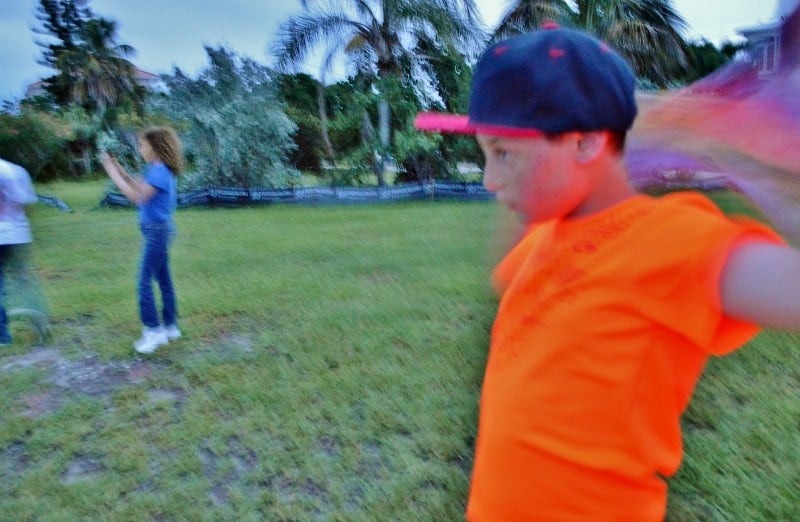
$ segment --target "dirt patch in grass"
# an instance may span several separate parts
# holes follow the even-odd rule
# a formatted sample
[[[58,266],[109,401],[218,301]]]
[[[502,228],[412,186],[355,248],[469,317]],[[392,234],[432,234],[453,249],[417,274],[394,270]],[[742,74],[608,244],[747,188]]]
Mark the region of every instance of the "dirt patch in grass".
[[[223,337],[223,343],[230,345],[233,347],[238,349],[245,353],[253,353],[253,342],[250,336],[235,334],[230,334]]]
[[[51,347],[35,348],[24,354],[3,359],[0,370],[8,372],[34,368],[44,370],[46,376],[42,384],[51,385],[19,398],[23,406],[22,414],[26,416],[36,418],[56,411],[67,394],[77,393],[100,399],[108,399],[114,391],[124,386],[140,384],[147,381],[156,370],[157,363],[146,360],[102,361],[90,354],[79,359],[71,360],[64,357],[58,348]],[[158,390],[153,390],[151,400],[156,401],[164,399],[164,393],[170,394],[170,399],[174,399],[177,392]]]
[[[216,452],[207,446],[201,447],[198,451],[198,456],[202,464],[204,475],[212,480],[212,484],[209,494],[210,501],[216,506],[226,505],[229,501],[229,493],[231,488],[242,483],[247,475],[255,469],[259,462],[257,455],[252,449],[245,446],[239,438],[234,436],[227,439],[225,452]],[[225,468],[227,472],[220,471]]]
[[[121,361],[103,362],[91,356],[75,361],[60,360],[56,363],[50,381],[58,387],[85,394],[93,397],[102,398],[108,397],[111,393],[122,386],[136,384],[144,381],[153,373],[153,363],[149,361]]]
[[[40,349],[34,349],[27,353],[19,356],[5,358],[0,369],[4,371],[9,371],[18,368],[28,368],[55,364],[56,361],[63,359],[59,351],[53,348],[42,348]]]
[[[57,410],[61,403],[61,396],[54,391],[44,391],[46,392],[36,393],[25,396],[21,399],[25,407],[21,414],[30,418],[37,418],[53,412]]]
[[[20,442],[14,442],[0,452],[0,472],[6,471],[12,473],[13,475],[17,475],[26,468],[29,458],[25,445]]]
[[[181,365],[168,356],[155,358],[132,355],[129,359],[103,359],[85,347],[84,341],[75,342],[65,339],[68,344],[33,347],[23,354],[0,357],[0,374],[28,374],[33,379],[13,397],[15,413],[26,418],[45,420],[80,397],[88,397],[110,405],[119,397],[124,403],[126,389],[137,389],[134,401],[156,427],[158,422],[181,422],[181,409],[188,402],[191,389],[184,389],[177,382],[173,370]],[[324,485],[310,478],[276,474],[265,480],[258,476],[263,457],[243,439],[233,436],[223,440],[201,440],[194,450],[201,464],[200,473],[210,483],[206,492],[208,502],[215,508],[227,509],[243,495],[251,499],[261,497],[266,492],[280,504],[313,503],[327,503],[329,494]],[[226,332],[214,340],[204,340],[192,344],[190,350],[184,351],[187,344],[177,349],[175,356],[184,362],[200,358],[224,362],[241,361],[261,349],[247,332]],[[102,482],[110,468],[105,455],[92,453],[94,446],[86,446],[82,452],[68,459],[55,479],[62,485]],[[6,447],[0,447],[0,479],[7,481],[28,471],[33,462],[26,440],[11,440]],[[154,442],[150,462],[151,477],[138,480],[136,492],[153,492],[159,487],[157,478],[169,461],[176,459],[176,454],[163,451],[158,442]],[[334,437],[319,438],[317,452],[332,458],[341,452],[341,442]],[[107,422],[113,422],[114,408],[107,409],[98,414],[111,416],[95,419],[97,430]],[[164,409],[175,408],[174,421],[162,415]],[[268,353],[279,357],[290,356],[267,346]],[[84,438],[88,440],[96,434],[89,428],[90,432]]]
[[[65,485],[68,485],[96,479],[102,474],[105,468],[100,460],[87,456],[78,456],[69,463],[66,470],[61,477],[60,482]]]

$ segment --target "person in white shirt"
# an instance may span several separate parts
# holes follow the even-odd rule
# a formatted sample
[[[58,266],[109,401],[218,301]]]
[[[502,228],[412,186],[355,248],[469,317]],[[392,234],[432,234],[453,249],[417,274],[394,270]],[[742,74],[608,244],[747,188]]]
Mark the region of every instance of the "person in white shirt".
[[[36,203],[38,199],[31,179],[25,168],[0,158],[0,345],[11,345],[12,339],[8,326],[8,314],[5,307],[8,291],[6,278],[12,273],[18,277],[28,279],[25,246],[32,242],[31,228],[25,212],[25,206]],[[27,315],[45,315],[39,310],[30,310]]]

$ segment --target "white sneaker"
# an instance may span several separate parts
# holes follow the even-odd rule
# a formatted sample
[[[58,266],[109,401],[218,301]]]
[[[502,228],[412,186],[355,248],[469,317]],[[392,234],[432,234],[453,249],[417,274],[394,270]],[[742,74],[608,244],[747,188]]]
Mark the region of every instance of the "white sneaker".
[[[168,326],[164,326],[164,331],[166,335],[168,340],[171,341],[178,339],[183,335],[175,323]]]
[[[161,345],[168,343],[168,338],[166,333],[163,328],[159,326],[154,328],[144,327],[142,331],[142,337],[134,342],[134,348],[139,353],[147,354],[152,353]]]

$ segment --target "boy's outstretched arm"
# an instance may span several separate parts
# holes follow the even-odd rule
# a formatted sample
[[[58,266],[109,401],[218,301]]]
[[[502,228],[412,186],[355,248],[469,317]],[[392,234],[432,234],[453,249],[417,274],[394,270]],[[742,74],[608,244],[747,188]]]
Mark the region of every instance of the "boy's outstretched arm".
[[[800,331],[800,252],[790,247],[761,242],[749,241],[733,248],[724,268],[720,280],[720,292],[722,309],[728,316],[768,327]]]

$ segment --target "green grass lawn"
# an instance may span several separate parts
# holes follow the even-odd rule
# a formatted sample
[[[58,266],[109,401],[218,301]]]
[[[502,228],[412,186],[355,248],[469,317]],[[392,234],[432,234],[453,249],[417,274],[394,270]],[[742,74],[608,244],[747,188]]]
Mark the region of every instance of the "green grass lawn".
[[[177,212],[179,237],[171,253],[184,337],[150,356],[137,356],[130,345],[139,333],[134,289],[140,239],[133,210],[96,208],[106,184],[101,181],[40,186],[40,192],[60,197],[75,210],[69,215],[38,205],[31,214],[35,237],[34,259],[54,317],[54,336],[45,346],[33,346],[35,339],[24,322],[12,323],[17,342],[0,355],[0,520],[230,520],[445,521],[462,519],[471,468],[480,384],[496,302],[487,279],[497,255],[503,214],[491,203],[416,203],[329,207],[270,206],[235,209],[190,209]],[[767,331],[738,353],[712,362],[685,419],[687,458],[672,485],[669,520],[797,520],[797,493],[800,489],[800,400],[800,356],[796,337]]]

